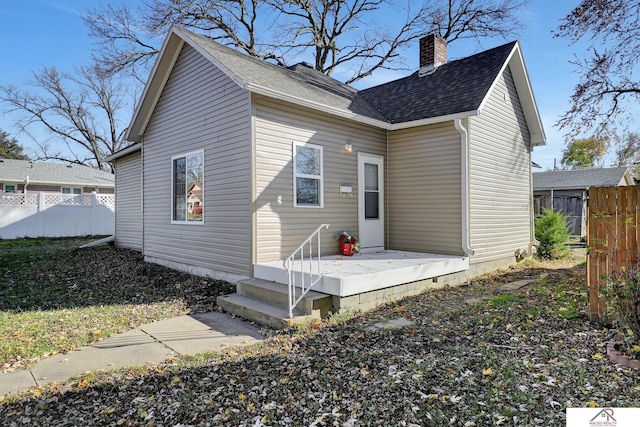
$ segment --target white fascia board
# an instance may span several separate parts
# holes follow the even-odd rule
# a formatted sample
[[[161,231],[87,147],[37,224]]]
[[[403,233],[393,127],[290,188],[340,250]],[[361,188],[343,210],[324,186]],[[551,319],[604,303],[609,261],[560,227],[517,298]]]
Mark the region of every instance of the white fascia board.
[[[106,157],[105,157],[104,161],[108,162],[112,162],[112,161],[125,156],[131,153],[141,150],[141,143],[139,142],[133,144],[110,155]]]
[[[144,133],[164,87],[169,77],[184,43],[184,39],[182,35],[177,33],[176,28],[172,28],[168,35],[165,39],[152,69],[146,83],[139,101],[135,108],[132,118],[123,139],[138,142]],[[172,41],[177,44],[171,47],[173,50],[172,55],[167,59],[166,55]],[[138,130],[133,135],[132,133],[135,129],[135,123],[142,123]],[[139,118],[140,114],[144,114],[144,120],[141,122]],[[153,94],[153,100],[146,99]],[[173,39],[177,36],[178,40]]]
[[[512,55],[509,59],[508,63],[515,61],[515,67],[512,67],[512,73],[515,74],[514,82],[518,91],[519,95],[523,93],[526,94],[527,102],[522,106],[525,117],[529,117],[534,119],[538,125],[535,134],[536,138],[532,137],[531,142],[533,146],[539,146],[546,145],[546,136],[533,91],[523,56],[518,43]]]
[[[352,113],[343,109],[335,108],[326,105],[290,95],[261,86],[250,83],[246,83],[244,87],[247,90],[253,93],[289,102],[323,112],[341,117],[361,123],[388,130],[390,129],[391,124],[387,122],[371,118],[363,115]]]
[[[511,70],[514,80],[514,84],[518,93],[522,109],[530,129],[531,143],[534,146],[539,146],[546,145],[546,137],[528,75],[521,52],[519,42],[516,43],[487,92],[478,109],[478,112],[482,111],[490,96],[497,84],[498,80],[503,74],[507,66],[512,65]],[[534,129],[530,128],[534,125]]]

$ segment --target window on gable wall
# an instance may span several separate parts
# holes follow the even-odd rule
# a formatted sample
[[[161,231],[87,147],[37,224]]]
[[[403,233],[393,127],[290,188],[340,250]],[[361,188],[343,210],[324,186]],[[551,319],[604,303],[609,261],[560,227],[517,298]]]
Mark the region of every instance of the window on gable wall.
[[[294,205],[300,207],[323,207],[323,147],[311,144],[294,143],[293,147],[294,169]]]
[[[199,151],[178,156],[172,157],[172,222],[197,223],[202,223],[203,219],[204,199],[203,201],[204,173],[204,156],[202,151]]]

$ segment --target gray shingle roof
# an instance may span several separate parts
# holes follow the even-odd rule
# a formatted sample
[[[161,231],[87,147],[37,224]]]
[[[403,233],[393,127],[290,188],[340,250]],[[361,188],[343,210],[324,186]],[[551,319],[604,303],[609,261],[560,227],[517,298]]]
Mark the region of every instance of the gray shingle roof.
[[[33,162],[24,160],[0,159],[0,182],[5,183],[24,183],[28,175],[30,183],[51,184],[55,185],[60,184],[64,184],[80,186],[89,186],[114,187],[114,174],[81,165],[69,165],[60,163],[38,162]]]
[[[533,145],[544,145],[546,139],[518,42],[514,42],[465,58],[448,62],[429,75],[419,77],[418,73],[378,86],[360,91],[302,64],[289,67],[277,66],[220,44],[209,37],[173,26],[166,39],[160,54],[134,113],[125,138],[130,141],[141,142],[147,125],[166,82],[185,43],[200,53],[240,87],[249,92],[298,105],[381,128],[391,130],[477,115],[500,72],[508,65],[511,69]]]
[[[626,167],[618,167],[614,168],[603,168],[589,169],[536,172],[533,173],[533,190],[564,189],[584,189],[595,186],[616,186],[622,183],[625,186],[623,179],[628,170]]]
[[[309,100],[319,104],[384,121],[388,120],[360,96],[357,90],[325,75],[307,66],[300,64],[290,67],[281,67],[248,55],[216,42],[209,37],[181,29],[181,33],[196,43],[230,72],[239,78],[243,84],[249,83],[278,93]]]
[[[458,60],[451,61],[440,66],[431,74],[420,77],[418,71],[404,78],[361,91],[363,96],[392,123],[399,123],[472,111],[478,109],[517,42],[513,42]]]
[[[462,59],[451,61],[441,66],[432,74],[420,77],[417,72],[407,77],[374,87],[359,91],[303,64],[290,67],[280,67],[250,56],[218,43],[206,36],[180,29],[182,33],[200,46],[243,82],[247,82],[283,94],[306,99],[317,103],[390,123],[399,123],[477,110],[508,58],[517,42],[512,42]]]

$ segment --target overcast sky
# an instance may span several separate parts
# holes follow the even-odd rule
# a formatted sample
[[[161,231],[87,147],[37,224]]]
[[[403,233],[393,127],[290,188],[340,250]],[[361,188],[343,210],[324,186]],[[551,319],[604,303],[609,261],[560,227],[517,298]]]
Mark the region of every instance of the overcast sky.
[[[87,37],[87,30],[80,17],[80,11],[99,2],[82,0],[2,0],[0,4],[0,39],[4,40],[0,47],[0,56],[3,60],[0,69],[0,85],[24,86],[34,72],[44,66],[54,66],[61,70],[72,71],[73,67],[89,63],[93,41]],[[578,0],[533,0],[530,6],[522,11],[522,20],[527,28],[519,38],[535,96],[547,137],[547,146],[534,148],[533,160],[545,169],[553,168],[554,158],[559,163],[565,143],[562,135],[553,125],[568,106],[568,100],[578,79],[573,66],[568,62],[575,54],[583,54],[584,46],[570,46],[567,40],[553,38],[552,32],[556,29],[560,20],[577,4]],[[448,53],[450,59],[460,58],[507,42],[503,40],[484,41],[481,47],[473,41],[462,41],[451,43]],[[15,117],[2,111],[0,113],[0,129],[8,132],[28,149],[30,143],[27,137],[19,135],[14,125]],[[383,71],[356,86],[361,87],[384,82],[411,73]],[[406,52],[406,62],[417,68],[417,42],[415,48]]]

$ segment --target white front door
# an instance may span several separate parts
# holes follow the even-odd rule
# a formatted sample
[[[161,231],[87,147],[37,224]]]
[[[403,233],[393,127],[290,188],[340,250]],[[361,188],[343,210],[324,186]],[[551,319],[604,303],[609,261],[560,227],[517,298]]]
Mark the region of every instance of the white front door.
[[[367,251],[384,250],[384,169],[384,158],[377,155],[358,153],[358,206],[359,224],[358,235],[361,251]]]

